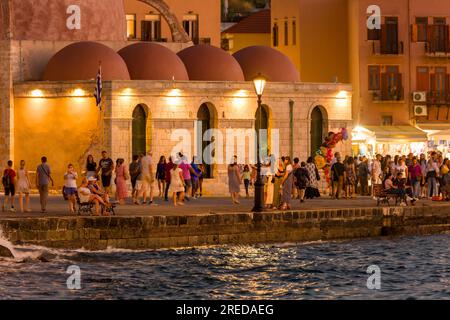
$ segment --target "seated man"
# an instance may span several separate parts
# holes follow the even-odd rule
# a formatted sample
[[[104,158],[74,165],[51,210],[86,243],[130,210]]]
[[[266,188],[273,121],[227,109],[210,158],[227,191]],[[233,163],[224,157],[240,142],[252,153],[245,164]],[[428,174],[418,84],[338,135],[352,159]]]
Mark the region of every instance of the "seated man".
[[[85,177],[85,179],[83,179],[82,183],[78,190],[78,194],[81,203],[91,203],[95,204],[96,212],[95,216],[100,216],[100,207],[102,204],[103,208],[103,214],[107,214],[105,209],[107,204],[104,201],[101,197],[95,194],[92,194],[91,190],[88,187],[88,181]]]
[[[92,194],[98,195],[98,196],[102,198],[105,203],[110,203],[110,201],[108,193],[102,191],[102,190],[98,183],[98,179],[94,178],[96,177],[91,177],[89,178],[88,179],[88,187]]]
[[[399,172],[397,175],[396,179],[393,181],[393,185],[397,188],[397,190],[401,191],[400,194],[403,197],[407,196],[406,197],[406,201],[410,201],[413,205],[416,200],[413,198],[412,189],[407,187],[407,182],[406,178],[403,177],[403,173]]]

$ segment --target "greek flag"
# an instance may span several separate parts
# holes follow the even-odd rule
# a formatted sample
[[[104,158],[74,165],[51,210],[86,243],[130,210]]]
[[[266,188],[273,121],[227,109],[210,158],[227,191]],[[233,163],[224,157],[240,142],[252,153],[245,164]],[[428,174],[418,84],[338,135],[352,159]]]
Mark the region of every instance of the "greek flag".
[[[96,99],[96,106],[100,108],[101,111],[102,109],[102,75],[101,64],[100,64],[96,80],[96,87],[94,92],[94,96]]]

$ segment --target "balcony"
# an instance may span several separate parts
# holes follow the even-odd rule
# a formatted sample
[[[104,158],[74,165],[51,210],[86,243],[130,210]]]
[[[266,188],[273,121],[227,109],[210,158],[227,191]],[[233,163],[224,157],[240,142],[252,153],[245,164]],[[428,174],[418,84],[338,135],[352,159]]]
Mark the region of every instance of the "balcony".
[[[389,88],[385,90],[379,90],[373,91],[372,101],[380,103],[381,102],[403,102],[404,100],[404,88],[402,87],[396,88],[398,87],[392,87],[394,88]]]
[[[403,55],[404,53],[404,45],[403,41],[396,42],[392,43],[382,43],[382,41],[372,41],[372,55],[378,55],[383,56],[385,55],[390,56],[395,55]]]
[[[436,41],[431,41],[425,42],[425,51],[427,56],[430,57],[438,57],[436,58],[445,57],[450,57],[450,43],[446,41],[440,40],[434,40]]]
[[[427,105],[450,105],[450,93],[445,91],[432,91],[427,93]]]

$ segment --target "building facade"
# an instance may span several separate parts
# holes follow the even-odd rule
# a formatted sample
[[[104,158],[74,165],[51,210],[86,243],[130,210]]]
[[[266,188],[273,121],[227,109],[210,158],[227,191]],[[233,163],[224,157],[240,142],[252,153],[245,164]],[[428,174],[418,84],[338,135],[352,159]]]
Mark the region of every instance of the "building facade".
[[[81,29],[68,29],[64,22],[71,17],[67,7],[73,5],[74,1],[59,0],[59,6],[45,7],[46,1],[42,0],[41,6],[33,6],[31,1],[2,0],[1,66],[3,71],[0,80],[1,134],[3,142],[0,146],[1,162],[26,160],[30,171],[35,168],[43,155],[48,156],[53,169],[57,191],[62,185],[63,175],[69,163],[73,163],[78,172],[83,172],[86,156],[91,153],[98,159],[102,150],[107,150],[113,159],[124,158],[128,164],[134,154],[153,151],[155,159],[161,155],[168,156],[179,150],[189,156],[200,155],[199,151],[214,143],[214,157],[217,161],[208,166],[208,176],[205,189],[221,195],[227,193],[226,165],[231,155],[237,154],[242,162],[254,162],[255,129],[268,129],[268,139],[263,148],[267,152],[306,158],[313,153],[328,132],[353,127],[351,106],[352,88],[348,84],[301,83],[297,70],[287,57],[269,47],[257,46],[242,49],[232,56],[218,47],[206,45],[194,45],[175,14],[171,10],[168,2],[142,0],[169,21],[172,42],[158,42],[127,40],[126,11],[122,0],[91,1],[87,0],[75,1],[81,11]],[[259,111],[251,80],[260,72],[270,79],[263,98],[264,104]],[[97,108],[93,94],[100,61],[102,68],[103,84],[102,109]],[[351,141],[338,145],[338,150],[348,154],[351,149]],[[43,13],[50,11],[52,17],[47,25],[40,23]],[[208,129],[213,129],[213,136],[205,136]],[[25,12],[31,20],[25,20]]]
[[[233,25],[222,32],[222,48],[232,54],[240,50],[249,46],[271,46],[271,9],[263,9],[253,13],[239,22]]]
[[[447,144],[449,115],[448,111],[449,73],[449,30],[450,2],[434,0],[400,0],[396,1],[380,0],[371,1],[367,0],[272,0],[272,46],[290,57],[300,71],[303,81],[329,82],[333,78],[338,82],[351,82],[354,88],[353,103],[353,116],[357,128],[354,153],[421,153],[440,144],[443,152]],[[381,16],[381,30],[368,30],[367,21],[373,13],[367,9],[374,5],[379,7]],[[390,139],[376,139],[389,134]],[[432,138],[426,136],[431,133]]]

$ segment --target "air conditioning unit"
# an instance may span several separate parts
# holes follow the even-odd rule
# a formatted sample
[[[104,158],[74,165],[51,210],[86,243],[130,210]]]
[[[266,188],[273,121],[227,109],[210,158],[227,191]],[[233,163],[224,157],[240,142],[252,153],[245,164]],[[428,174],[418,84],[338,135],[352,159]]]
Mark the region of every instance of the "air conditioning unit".
[[[417,105],[415,106],[414,107],[414,115],[417,116],[427,116],[427,106],[425,105]]]
[[[427,96],[426,92],[414,92],[413,95],[413,102],[426,102],[427,100]]]

